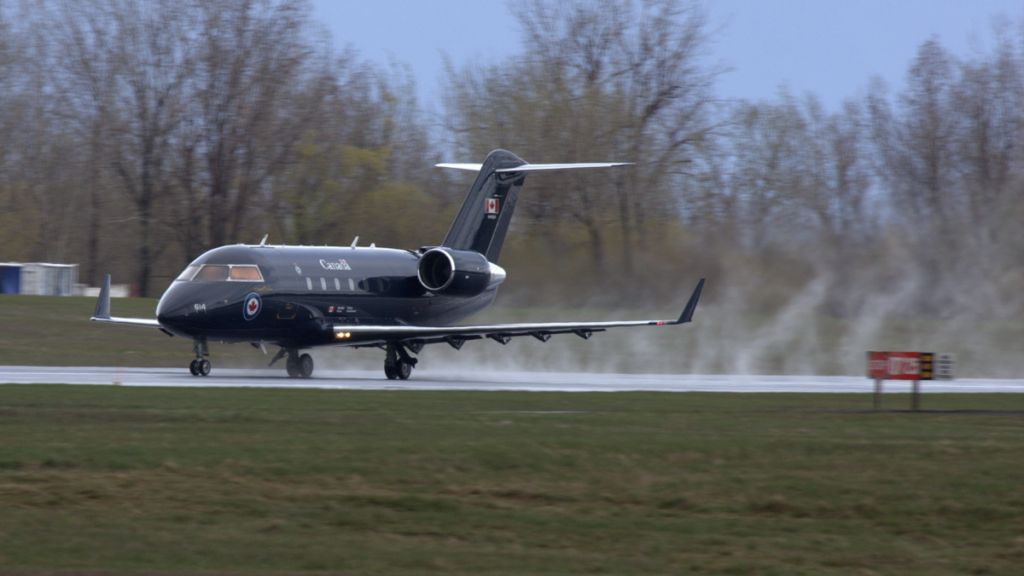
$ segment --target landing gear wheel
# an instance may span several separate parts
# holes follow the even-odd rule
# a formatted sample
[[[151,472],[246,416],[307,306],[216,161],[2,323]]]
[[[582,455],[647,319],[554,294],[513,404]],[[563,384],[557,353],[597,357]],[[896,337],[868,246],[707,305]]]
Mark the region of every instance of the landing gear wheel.
[[[196,356],[191,362],[189,368],[190,373],[194,376],[208,376],[211,370],[211,364],[206,358],[209,353],[207,343],[205,339],[197,339],[193,341],[193,350]]]
[[[300,370],[298,358],[290,355],[286,363],[286,370],[289,377],[294,378],[298,378],[300,375],[299,370]]]
[[[412,365],[400,360],[396,362],[385,362],[385,374],[389,380],[394,380],[398,379],[403,380],[407,380],[411,376],[412,370]]]
[[[398,362],[398,371],[397,375],[399,379],[404,380],[408,380],[412,372],[412,365],[408,363],[404,362]]]
[[[401,379],[406,381],[411,375],[413,367],[417,364],[417,359],[410,355],[402,343],[389,343],[386,348],[385,367],[385,374],[389,380]],[[422,348],[422,344],[416,346],[417,351]]]
[[[298,360],[298,376],[307,379],[312,376],[314,365],[312,357],[308,354],[302,354]]]

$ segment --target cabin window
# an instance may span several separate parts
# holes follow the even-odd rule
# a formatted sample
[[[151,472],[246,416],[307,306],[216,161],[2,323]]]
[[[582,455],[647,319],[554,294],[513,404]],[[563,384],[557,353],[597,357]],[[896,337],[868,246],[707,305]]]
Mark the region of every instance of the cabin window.
[[[349,290],[353,292],[357,291],[356,290],[354,279],[350,278],[348,280]]]
[[[306,277],[306,280],[307,290],[312,291],[312,281],[310,277]]]
[[[327,283],[325,278],[321,277],[320,279],[321,289],[324,291],[328,290],[327,289]]]
[[[334,278],[334,283],[335,291],[340,291],[341,289],[340,281],[338,278]]]

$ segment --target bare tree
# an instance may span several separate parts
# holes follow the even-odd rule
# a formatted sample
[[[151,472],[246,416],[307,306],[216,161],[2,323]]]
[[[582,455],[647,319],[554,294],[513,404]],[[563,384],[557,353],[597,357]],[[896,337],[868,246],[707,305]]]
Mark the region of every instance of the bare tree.
[[[254,200],[258,199],[273,176],[281,170],[306,130],[322,119],[320,103],[327,87],[324,60],[317,61],[308,37],[307,10],[305,4],[296,0],[273,2],[266,0],[220,0],[201,4],[202,35],[198,50],[198,67],[191,81],[194,95],[190,112],[197,119],[187,140],[186,151],[202,164],[200,187],[206,192],[203,207],[207,214],[206,245],[216,245],[239,240]]]
[[[908,88],[899,98],[900,109],[897,113],[892,110],[884,93],[876,86],[869,98],[874,139],[879,152],[881,174],[898,206],[906,217],[916,221],[929,220],[946,229],[956,209],[956,198],[952,189],[957,162],[954,147],[958,117],[952,99],[954,61],[937,40],[933,39],[922,44],[908,74]]]
[[[55,42],[60,52],[56,59],[55,84],[62,93],[70,115],[78,118],[92,146],[93,160],[105,158],[117,182],[134,207],[139,231],[136,259],[135,285],[140,293],[148,294],[154,264],[165,244],[156,237],[159,201],[170,194],[173,179],[168,169],[173,136],[183,117],[186,80],[194,71],[195,26],[186,5],[169,0],[145,2],[133,0],[105,0],[95,4],[61,3],[61,17],[50,17],[61,25],[55,28]],[[91,178],[94,213],[98,211],[98,173]],[[90,243],[97,252],[97,227],[94,223]]]
[[[336,61],[332,73],[332,87],[321,103],[316,127],[310,127],[295,148],[294,156],[285,169],[275,180],[274,212],[278,215],[278,229],[287,241],[301,243],[348,242],[356,235],[362,235],[364,241],[416,246],[428,239],[424,234],[444,232],[422,221],[422,213],[434,213],[444,198],[429,189],[432,179],[427,157],[431,153],[428,135],[418,116],[414,88],[405,72],[389,73],[365,62],[348,50]],[[422,224],[411,229],[406,223],[418,220]]]
[[[497,145],[538,157],[563,160],[626,159],[638,162],[637,168],[610,175],[552,176],[521,202],[525,212],[535,220],[565,217],[583,227],[589,238],[589,251],[597,269],[604,268],[609,221],[618,223],[619,267],[631,270],[647,231],[661,226],[645,226],[649,219],[671,222],[679,218],[678,183],[693,174],[687,170],[695,151],[711,130],[711,87],[717,71],[704,62],[707,41],[705,17],[696,4],[672,0],[648,1],[557,2],[535,0],[514,8],[528,51],[521,59],[482,70],[449,70],[448,124],[462,154],[479,156]]]

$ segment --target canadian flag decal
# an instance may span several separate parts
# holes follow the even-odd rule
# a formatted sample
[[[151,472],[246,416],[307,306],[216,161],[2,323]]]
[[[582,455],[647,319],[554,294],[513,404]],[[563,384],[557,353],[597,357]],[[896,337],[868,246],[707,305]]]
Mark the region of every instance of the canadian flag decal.
[[[490,197],[485,200],[485,213],[489,215],[494,214],[498,214],[500,208],[499,199],[495,197]]]

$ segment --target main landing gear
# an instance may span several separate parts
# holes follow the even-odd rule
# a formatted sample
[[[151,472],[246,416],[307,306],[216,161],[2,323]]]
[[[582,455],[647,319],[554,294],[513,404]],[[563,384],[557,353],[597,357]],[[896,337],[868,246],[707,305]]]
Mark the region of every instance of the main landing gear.
[[[304,353],[299,355],[297,351],[289,350],[286,365],[286,369],[289,377],[296,378],[302,378],[307,379],[312,376],[314,365],[312,357],[308,354]]]
[[[210,361],[206,358],[209,354],[206,341],[196,339],[193,346],[196,358],[192,360],[189,367],[190,373],[194,376],[208,376],[212,368]]]
[[[313,372],[314,364],[312,357],[308,354],[300,354],[297,349],[289,348],[282,348],[270,362],[270,367],[283,357],[287,356],[286,369],[288,376],[292,378],[310,378]]]
[[[397,343],[389,343],[386,348],[385,370],[385,374],[389,380],[393,380],[397,379],[406,380],[410,377],[413,368],[417,363],[417,359],[411,356],[403,344]]]

